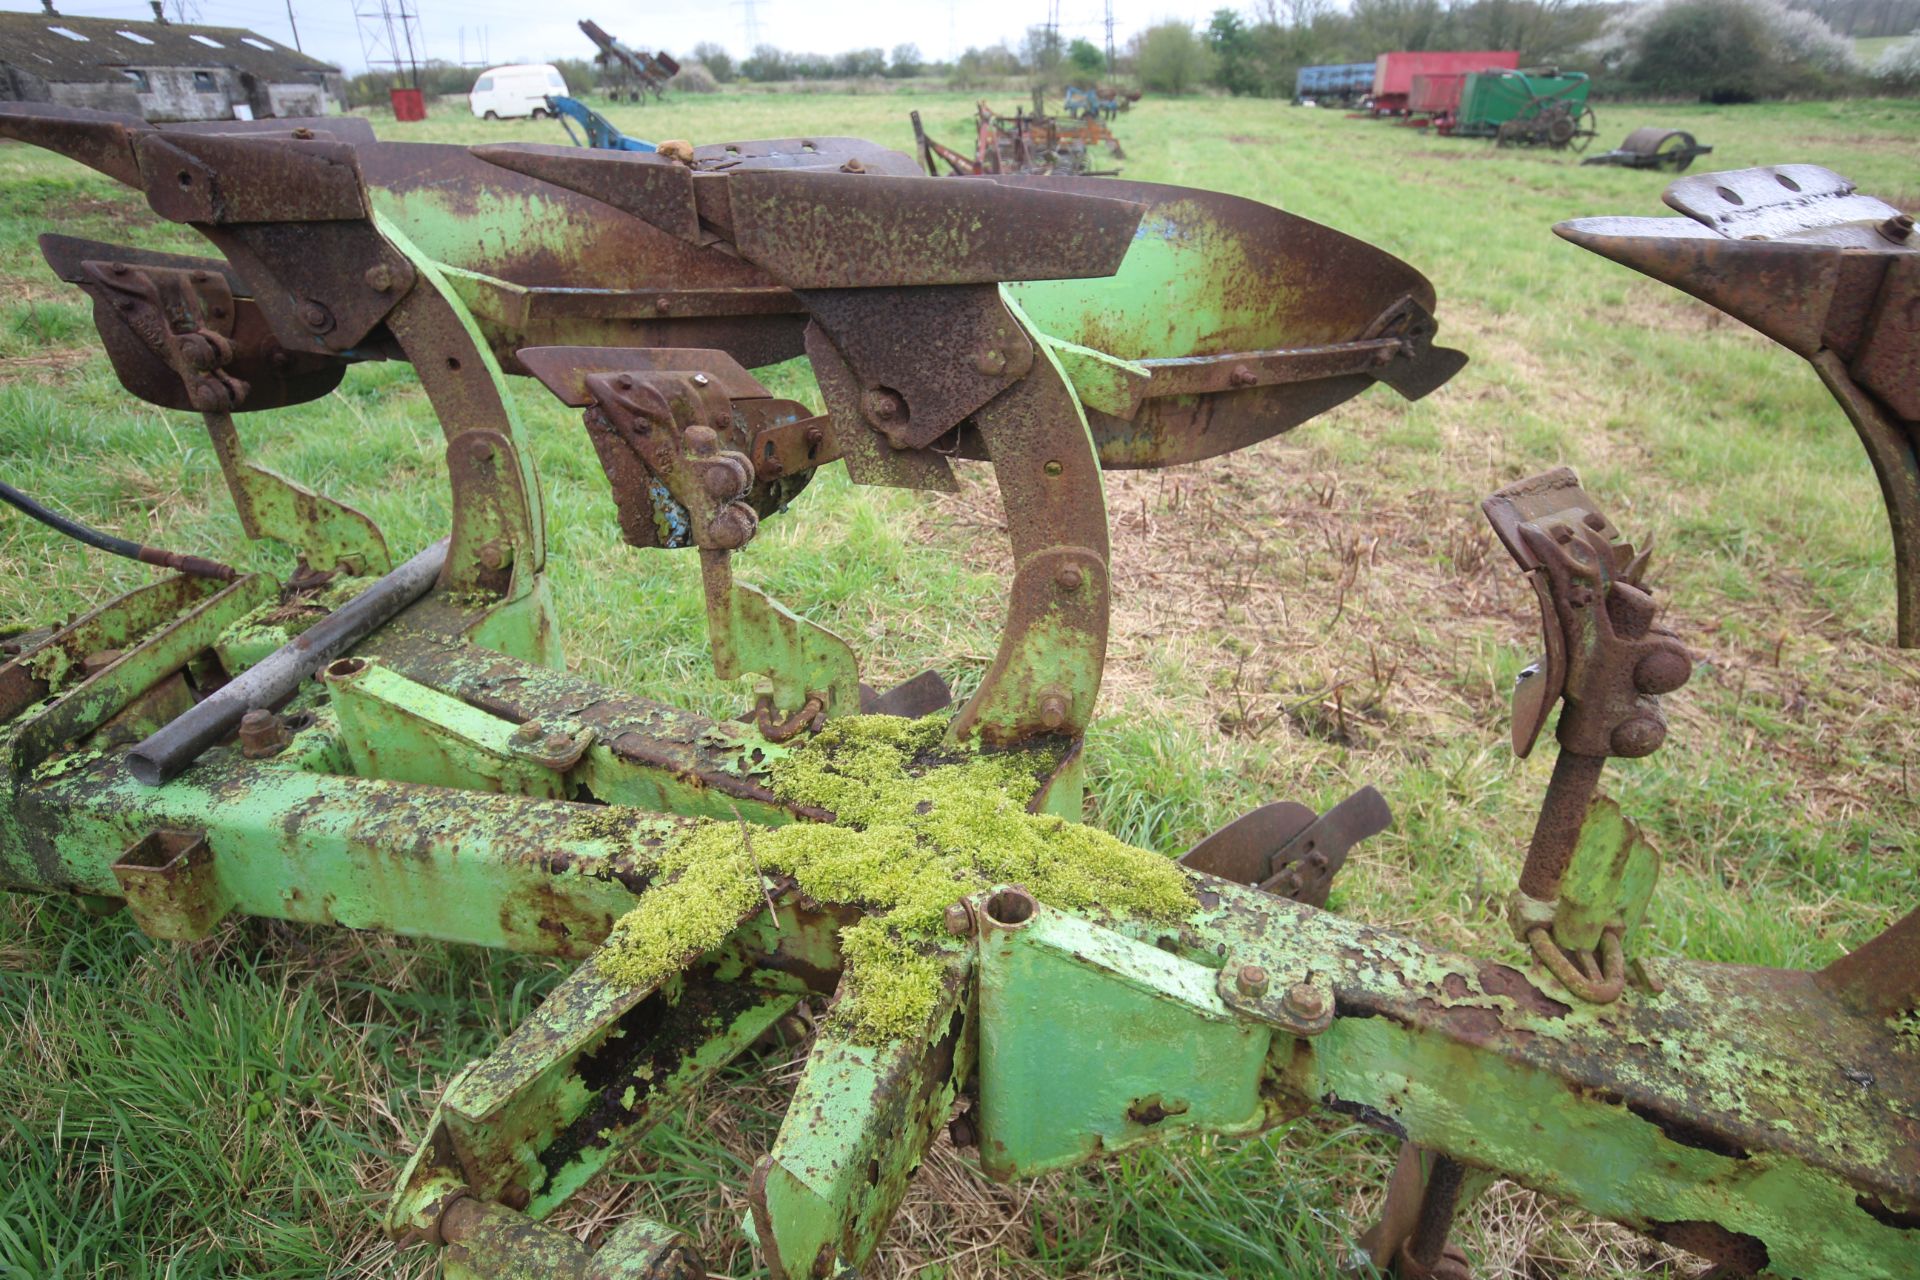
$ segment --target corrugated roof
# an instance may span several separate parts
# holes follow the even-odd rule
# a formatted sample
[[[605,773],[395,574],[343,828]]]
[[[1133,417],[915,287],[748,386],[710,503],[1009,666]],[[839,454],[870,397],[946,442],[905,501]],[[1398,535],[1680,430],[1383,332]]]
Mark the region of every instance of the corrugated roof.
[[[0,59],[50,82],[103,82],[120,80],[122,68],[186,67],[207,69],[231,67],[270,83],[307,79],[316,73],[338,73],[338,69],[245,29],[174,23],[159,23],[7,12],[0,14]]]

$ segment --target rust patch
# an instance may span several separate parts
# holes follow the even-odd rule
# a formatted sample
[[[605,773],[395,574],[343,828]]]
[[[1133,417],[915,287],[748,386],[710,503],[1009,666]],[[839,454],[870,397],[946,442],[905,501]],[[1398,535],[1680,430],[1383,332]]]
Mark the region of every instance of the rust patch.
[[[1871,1217],[1884,1224],[1901,1230],[1920,1231],[1920,1212],[1903,1211],[1889,1207],[1877,1197],[1864,1194],[1856,1196],[1855,1204]]]
[[[1630,1113],[1658,1128],[1664,1136],[1676,1144],[1705,1151],[1735,1160],[1747,1160],[1751,1155],[1746,1149],[1700,1125],[1682,1118],[1666,1115],[1643,1103],[1627,1102],[1627,1108]]]
[[[1538,988],[1520,971],[1503,964],[1488,964],[1481,967],[1478,974],[1481,987],[1489,994],[1507,997],[1523,1009],[1550,1018],[1564,1018],[1571,1010],[1570,1006],[1547,995]]]
[[[1653,1222],[1648,1225],[1648,1234],[1660,1241],[1707,1259],[1737,1275],[1753,1275],[1764,1269],[1771,1259],[1764,1243],[1755,1236],[1732,1231],[1718,1224],[1704,1221],[1677,1221],[1673,1222]]]
[[[1168,1105],[1158,1093],[1137,1099],[1129,1105],[1126,1115],[1130,1122],[1144,1126],[1155,1126],[1170,1117],[1184,1114],[1190,1109],[1188,1103],[1176,1101]]]

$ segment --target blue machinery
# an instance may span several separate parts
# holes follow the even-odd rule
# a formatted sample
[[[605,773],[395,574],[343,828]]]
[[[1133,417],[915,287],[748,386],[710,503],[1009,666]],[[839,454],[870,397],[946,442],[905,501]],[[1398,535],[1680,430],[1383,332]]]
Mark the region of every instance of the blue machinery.
[[[560,120],[570,139],[577,145],[599,149],[651,153],[657,150],[653,143],[628,137],[610,122],[583,102],[568,96],[551,95],[546,98],[548,110]],[[583,136],[575,133],[574,123],[579,123]]]

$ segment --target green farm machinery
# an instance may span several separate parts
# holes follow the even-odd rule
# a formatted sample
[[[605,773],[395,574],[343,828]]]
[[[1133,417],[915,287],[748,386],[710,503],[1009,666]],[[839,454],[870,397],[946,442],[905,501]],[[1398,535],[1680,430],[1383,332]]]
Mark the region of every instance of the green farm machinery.
[[[626,1221],[596,1251],[543,1221],[688,1094],[804,1008],[816,1029],[779,1134],[748,1179],[744,1227],[773,1278],[854,1276],[874,1255],[930,1143],[958,1116],[986,1177],[1011,1180],[1184,1134],[1250,1135],[1317,1107],[1362,1119],[1405,1143],[1367,1257],[1402,1277],[1464,1275],[1449,1229],[1460,1206],[1500,1176],[1703,1255],[1725,1276],[1912,1277],[1920,1250],[1920,913],[1817,973],[1659,959],[1640,933],[1659,859],[1599,785],[1608,759],[1655,752],[1693,660],[1651,609],[1649,563],[1565,469],[1506,486],[1484,508],[1541,603],[1543,656],[1514,691],[1514,747],[1530,752],[1557,711],[1558,762],[1510,902],[1511,934],[1473,958],[1322,909],[1348,850],[1391,819],[1371,790],[1320,812],[1284,800],[1258,808],[1172,861],[1083,825],[1083,745],[1102,680],[1112,586],[1102,469],[1168,467],[1254,445],[1375,387],[1415,400],[1445,384],[1465,358],[1435,343],[1434,291],[1412,267],[1336,231],[1242,198],[1121,180],[924,177],[911,156],[832,137],[707,145],[676,156],[542,146],[385,143],[351,119],[168,128],[96,112],[0,107],[0,135],[59,151],[129,186],[218,251],[202,258],[46,235],[48,266],[87,295],[119,380],[142,401],[203,419],[248,535],[299,553],[291,578],[123,543],[164,572],[71,622],[12,630],[0,666],[0,884],[121,910],[156,939],[197,940],[234,915],[388,931],[578,961],[523,1025],[451,1081],[396,1186],[385,1223],[396,1239],[441,1250],[448,1277],[701,1277],[699,1244],[664,1222]],[[1577,222],[1563,234],[1722,305],[1813,361],[1868,441],[1894,513],[1904,641],[1919,642],[1913,311],[1920,255],[1891,234],[1893,212],[1822,171],[1792,166],[1689,180],[1681,219]],[[1013,564],[999,649],[960,707],[936,674],[875,690],[846,642],[748,585],[754,537],[836,459],[858,484],[952,490],[955,458],[985,461],[1000,491]],[[519,376],[580,410],[629,545],[698,560],[714,667],[742,683],[735,715],[708,719],[569,672],[549,592],[542,492],[509,382]],[[444,428],[453,517],[443,541],[398,549],[362,514],[247,460],[239,420],[327,394],[358,361],[409,361]],[[806,355],[827,411],[773,396],[749,370]],[[1715,181],[1747,202],[1707,208]]]
[[[1451,136],[1493,139],[1498,146],[1544,146],[1556,150],[1585,150],[1597,132],[1596,116],[1587,102],[1590,78],[1583,72],[1562,72],[1556,68],[1535,68],[1522,70],[1492,69],[1468,73],[1462,80],[1457,108],[1440,129]]]

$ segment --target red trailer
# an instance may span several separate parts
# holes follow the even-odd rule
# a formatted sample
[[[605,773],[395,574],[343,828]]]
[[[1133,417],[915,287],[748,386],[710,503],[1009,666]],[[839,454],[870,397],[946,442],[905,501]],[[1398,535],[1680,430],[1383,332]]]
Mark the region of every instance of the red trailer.
[[[1409,107],[1414,76],[1457,75],[1494,68],[1517,69],[1519,65],[1518,50],[1501,51],[1457,51],[1397,52],[1381,54],[1376,58],[1373,91],[1373,110],[1375,114],[1405,115]]]
[[[1431,124],[1444,125],[1454,117],[1459,105],[1465,73],[1443,73],[1439,74],[1417,74],[1412,77],[1409,99],[1407,124],[1417,127],[1426,127]]]

